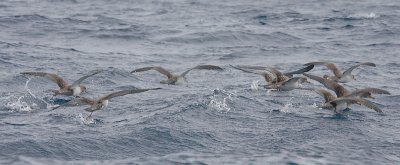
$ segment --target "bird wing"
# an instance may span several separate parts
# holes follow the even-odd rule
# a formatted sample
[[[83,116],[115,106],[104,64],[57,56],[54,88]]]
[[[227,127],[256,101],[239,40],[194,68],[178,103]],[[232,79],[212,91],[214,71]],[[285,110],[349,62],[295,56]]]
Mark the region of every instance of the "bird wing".
[[[306,67],[295,71],[289,72],[284,73],[284,75],[289,76],[287,77],[291,77],[295,74],[301,74],[305,72],[307,72],[314,68],[314,65],[310,64],[310,65]]]
[[[302,74],[310,78],[321,83],[322,84],[327,88],[335,92],[338,98],[339,97],[345,96],[350,94],[351,93],[347,90],[341,85],[331,80],[330,80],[320,77],[305,73]]]
[[[366,93],[382,94],[389,94],[391,93],[387,91],[382,89],[376,88],[366,88],[364,89],[359,89],[352,92],[349,96],[358,96],[362,95]]]
[[[255,70],[267,70],[271,67],[268,66],[267,67],[265,66],[254,66],[244,65],[240,65],[237,67],[243,68]]]
[[[164,75],[168,77],[168,78],[172,78],[173,76],[170,72],[165,69],[161,67],[143,67],[145,68],[141,68],[131,71],[131,73],[138,72],[146,71],[151,70],[155,70]]]
[[[134,89],[126,90],[115,92],[112,93],[100,98],[99,101],[106,100],[110,99],[115,97],[122,96],[129,94],[139,93],[144,92],[150,90],[157,90],[162,88],[151,88],[149,89]]]
[[[333,72],[335,76],[339,78],[342,77],[342,73],[337,67],[335,64],[327,62],[311,62],[303,65],[306,65],[304,66],[311,65],[324,65]]]
[[[68,85],[68,83],[63,79],[57,75],[52,73],[38,72],[23,72],[20,74],[29,75],[43,77],[45,77],[56,83],[58,84],[56,85],[58,85],[60,89],[66,88]]]
[[[183,77],[192,70],[196,69],[200,69],[213,70],[223,70],[221,67],[213,65],[199,65],[197,66],[192,68],[182,73],[181,76]]]
[[[71,100],[66,103],[56,107],[52,108],[52,110],[54,110],[61,107],[79,106],[82,105],[91,105],[95,104],[96,101],[95,100],[83,97],[79,97],[75,98]]]
[[[324,97],[325,101],[325,103],[329,102],[336,99],[337,97],[333,95],[328,91],[323,89],[313,89],[313,91],[314,91],[321,96]]]
[[[303,77],[293,77],[295,78],[290,78],[286,81],[281,84],[283,85],[293,83],[297,83],[299,81],[303,81],[303,82],[307,79]]]
[[[272,82],[275,78],[274,74],[271,73],[266,71],[252,71],[242,68],[238,66],[229,65],[231,66],[231,67],[242,71],[247,73],[251,73],[255,74],[262,75],[266,81],[267,82]]]
[[[93,72],[80,78],[73,83],[72,86],[79,86],[81,82],[89,77],[90,77],[99,73],[103,71],[104,70],[97,70]]]
[[[365,99],[352,97],[346,97],[344,98],[340,98],[333,101],[334,102],[339,102],[344,101],[351,104],[358,104],[363,105],[367,107],[376,111],[377,112],[382,113],[383,111],[372,102]]]
[[[282,73],[276,69],[272,67],[269,67],[268,70],[272,72],[271,73],[275,74],[277,79],[277,82],[284,82],[289,80],[290,78]]]
[[[369,62],[364,62],[366,63],[361,63],[353,66],[346,70],[343,74],[344,75],[350,75],[353,70],[358,67],[363,65],[376,67],[377,66],[373,63]]]

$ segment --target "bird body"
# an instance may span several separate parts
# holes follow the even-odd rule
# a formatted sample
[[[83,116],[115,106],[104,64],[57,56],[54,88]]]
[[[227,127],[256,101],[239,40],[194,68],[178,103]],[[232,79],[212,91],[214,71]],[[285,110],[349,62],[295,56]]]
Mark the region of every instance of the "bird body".
[[[327,91],[323,89],[311,89],[314,91],[325,99],[325,103],[318,107],[327,109],[334,108],[336,113],[341,113],[343,109],[347,109],[350,105],[355,103],[365,105],[369,108],[382,112],[382,110],[378,110],[377,106],[373,106],[372,107],[373,103],[363,98],[374,98],[370,95],[373,93],[380,94],[390,94],[388,91],[376,88],[368,88],[356,90],[352,92],[349,91],[339,84],[338,83],[328,79],[304,73],[304,75],[323,84],[325,87],[335,92],[336,96]]]
[[[109,102],[109,100],[115,97],[123,96],[128,94],[132,94],[139,93],[151,90],[157,90],[162,88],[152,88],[148,89],[133,89],[125,90],[114,92],[104,96],[97,99],[92,99],[84,97],[78,97],[60,106],[52,108],[54,110],[61,107],[68,106],[75,106],[86,105],[90,105],[91,106],[83,110],[87,111],[92,113],[91,114],[88,117],[94,112],[98,110],[102,109],[108,106]]]
[[[276,89],[280,91],[289,91],[300,88],[302,83],[307,81],[307,79],[303,77],[294,77],[296,78],[291,78],[285,81],[274,84],[263,86],[267,89]]]
[[[34,76],[45,77],[56,83],[59,87],[59,89],[55,90],[49,90],[51,91],[56,95],[76,96],[79,96],[80,93],[86,91],[86,87],[83,85],[81,85],[81,82],[86,79],[101,72],[102,72],[102,70],[98,70],[94,72],[84,76],[75,81],[73,84],[69,85],[64,79],[57,75],[52,73],[40,72],[23,72],[20,74],[26,75],[30,75]]]
[[[373,103],[372,102],[362,98],[350,97],[347,97],[343,98],[339,98],[330,102],[331,105],[335,108],[334,112],[338,114],[340,114],[351,105],[353,104],[357,104],[362,105],[374,110],[379,113],[382,113],[383,111]]]

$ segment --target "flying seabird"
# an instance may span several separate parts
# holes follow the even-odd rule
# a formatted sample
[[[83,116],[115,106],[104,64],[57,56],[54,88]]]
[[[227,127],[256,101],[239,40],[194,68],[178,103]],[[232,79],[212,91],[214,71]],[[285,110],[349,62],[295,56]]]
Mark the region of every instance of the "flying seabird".
[[[344,97],[348,96],[353,97],[365,97],[374,98],[370,95],[373,93],[378,94],[391,94],[388,91],[376,88],[371,88],[359,89],[352,92],[351,92],[343,87],[343,86],[331,80],[313,75],[305,73],[302,74],[306,76],[309,78],[319,82],[324,85],[327,89],[329,89],[335,92],[336,93],[336,97],[341,98],[339,97]]]
[[[295,89],[300,88],[300,84],[304,82],[307,82],[307,79],[303,77],[293,77],[293,74],[300,74],[308,71],[315,67],[311,65],[296,71],[285,73],[283,73],[274,68],[270,67],[250,66],[237,66],[229,65],[232,67],[247,73],[250,73],[262,75],[268,84],[264,86],[264,88],[269,89],[276,89],[282,91],[289,91]],[[259,70],[264,70],[262,71],[253,71],[250,69]]]
[[[325,76],[323,77],[337,82],[345,83],[355,80],[355,76],[350,73],[356,68],[363,65],[367,66],[371,66],[376,67],[376,66],[374,63],[368,62],[358,64],[351,67],[342,73],[335,64],[327,62],[311,62],[303,65],[306,65],[304,66],[313,65],[324,65],[334,73],[334,76],[323,75]]]
[[[80,93],[86,91],[86,87],[83,85],[81,85],[81,82],[86,79],[103,71],[104,70],[96,70],[94,72],[84,76],[75,81],[72,85],[69,85],[64,79],[57,75],[52,73],[40,72],[23,72],[20,74],[26,75],[30,75],[34,76],[45,77],[56,83],[59,87],[61,89],[55,90],[49,90],[54,93],[54,96],[58,95],[75,96],[75,97],[79,96]]]
[[[325,102],[317,107],[327,109],[333,108],[331,104],[331,102],[340,98],[375,98],[371,96],[371,93],[382,94],[390,94],[388,91],[376,88],[368,88],[357,90],[354,91],[349,94],[344,96],[338,97],[332,94],[328,91],[323,89],[318,89],[314,88],[310,90],[312,90],[324,98]]]
[[[389,94],[391,93],[387,91],[382,89],[376,88],[370,88],[358,89],[354,91],[351,92],[346,89],[341,85],[331,80],[316,76],[304,73],[304,75],[323,84],[325,87],[335,92],[337,96],[335,96],[328,91],[323,89],[317,89],[313,88],[310,90],[312,90],[321,96],[325,99],[325,102],[321,105],[318,107],[322,108],[329,109],[336,106],[334,102],[336,102],[341,105],[338,107],[345,106],[349,107],[348,106],[354,103],[363,104],[369,104],[371,103],[367,100],[366,102],[364,98],[375,98],[373,97],[372,97],[372,93],[377,94]],[[338,102],[337,101],[338,100],[346,100],[345,101]],[[362,99],[361,101],[359,100],[354,101],[354,99]],[[351,99],[349,100],[351,101],[347,100],[344,99]],[[370,108],[371,107],[367,105],[367,107],[369,107]]]
[[[161,84],[165,84],[176,85],[186,82],[186,80],[185,75],[189,73],[192,70],[197,69],[216,70],[223,70],[222,68],[217,66],[211,65],[199,65],[197,66],[192,68],[186,71],[179,75],[175,75],[171,73],[165,69],[161,67],[157,66],[158,67],[146,67],[133,70],[131,73],[138,72],[146,71],[151,70],[155,70],[164,75],[169,79],[160,81]]]
[[[301,87],[300,83],[301,84],[304,82],[308,82],[306,77],[294,77],[292,78],[287,79],[289,80],[278,82],[274,84],[265,85],[264,88],[269,89],[275,89],[279,91],[290,91],[295,89],[299,89]]]
[[[97,99],[92,99],[84,97],[78,97],[66,103],[59,106],[53,108],[52,110],[54,110],[61,107],[74,106],[86,105],[90,105],[90,107],[83,110],[90,112],[90,114],[87,118],[91,116],[93,112],[105,108],[108,104],[109,100],[115,97],[123,96],[128,94],[132,94],[139,93],[151,90],[157,90],[162,88],[151,88],[149,89],[133,89],[125,90],[114,92],[104,96]]]
[[[337,114],[340,114],[352,104],[356,104],[363,105],[367,107],[376,111],[377,112],[382,113],[383,111],[373,103],[372,102],[362,98],[352,97],[347,97],[343,98],[339,98],[332,101],[329,103],[335,108],[334,112]]]
[[[274,83],[286,81],[291,78],[292,78],[294,74],[301,74],[305,72],[307,72],[314,68],[314,65],[310,65],[306,67],[295,71],[283,73],[272,67],[258,66],[247,66],[241,65],[237,66],[229,65],[232,67],[236,69],[240,70],[244,72],[262,75],[268,83]]]

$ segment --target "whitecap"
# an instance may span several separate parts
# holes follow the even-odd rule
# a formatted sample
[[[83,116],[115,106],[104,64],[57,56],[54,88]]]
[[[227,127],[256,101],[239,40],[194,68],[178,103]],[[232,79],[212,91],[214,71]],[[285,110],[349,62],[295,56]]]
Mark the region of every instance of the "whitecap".
[[[379,15],[372,12],[370,13],[358,13],[350,15],[349,18],[362,19],[371,19],[378,18],[379,16]]]

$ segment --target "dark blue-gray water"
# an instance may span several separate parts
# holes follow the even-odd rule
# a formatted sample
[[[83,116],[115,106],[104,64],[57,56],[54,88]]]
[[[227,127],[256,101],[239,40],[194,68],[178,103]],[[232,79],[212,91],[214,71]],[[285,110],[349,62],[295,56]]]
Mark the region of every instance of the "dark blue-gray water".
[[[396,0],[368,0],[354,1],[306,0],[302,1],[276,0],[263,1],[251,0],[223,0],[219,1],[205,0],[136,1],[102,0],[95,1],[73,0],[1,0],[0,5],[0,164],[123,164],[127,163],[142,164],[400,164],[400,115],[399,111],[400,91],[400,2]],[[332,111],[315,108],[323,99],[313,92],[296,90],[288,92],[270,92],[257,86],[265,83],[261,77],[232,69],[228,65],[271,65],[285,72],[301,68],[303,63],[322,60],[334,62],[341,68],[347,68],[359,62],[375,62],[377,67],[361,67],[354,70],[357,80],[344,85],[349,89],[369,87],[381,88],[390,91],[392,95],[375,95],[375,103],[385,111],[381,115],[365,107],[355,105],[341,116],[335,116]],[[85,106],[64,108],[48,111],[51,107],[69,97],[54,97],[46,90],[58,88],[55,84],[44,78],[19,75],[24,71],[42,71],[56,73],[71,82],[95,69],[107,70],[84,81],[89,90],[81,96],[96,98],[114,91],[132,88],[147,88],[160,87],[164,89],[114,98],[107,108],[94,113],[92,120],[84,120],[88,113],[83,110]],[[154,71],[130,74],[131,69],[148,66],[163,66],[177,74],[198,64],[212,64],[222,66],[225,71],[210,71],[194,70],[187,75],[188,83],[176,86],[159,84],[165,77]],[[317,66],[310,73],[320,75],[330,73],[324,66]],[[323,87],[313,80],[308,86]]]

